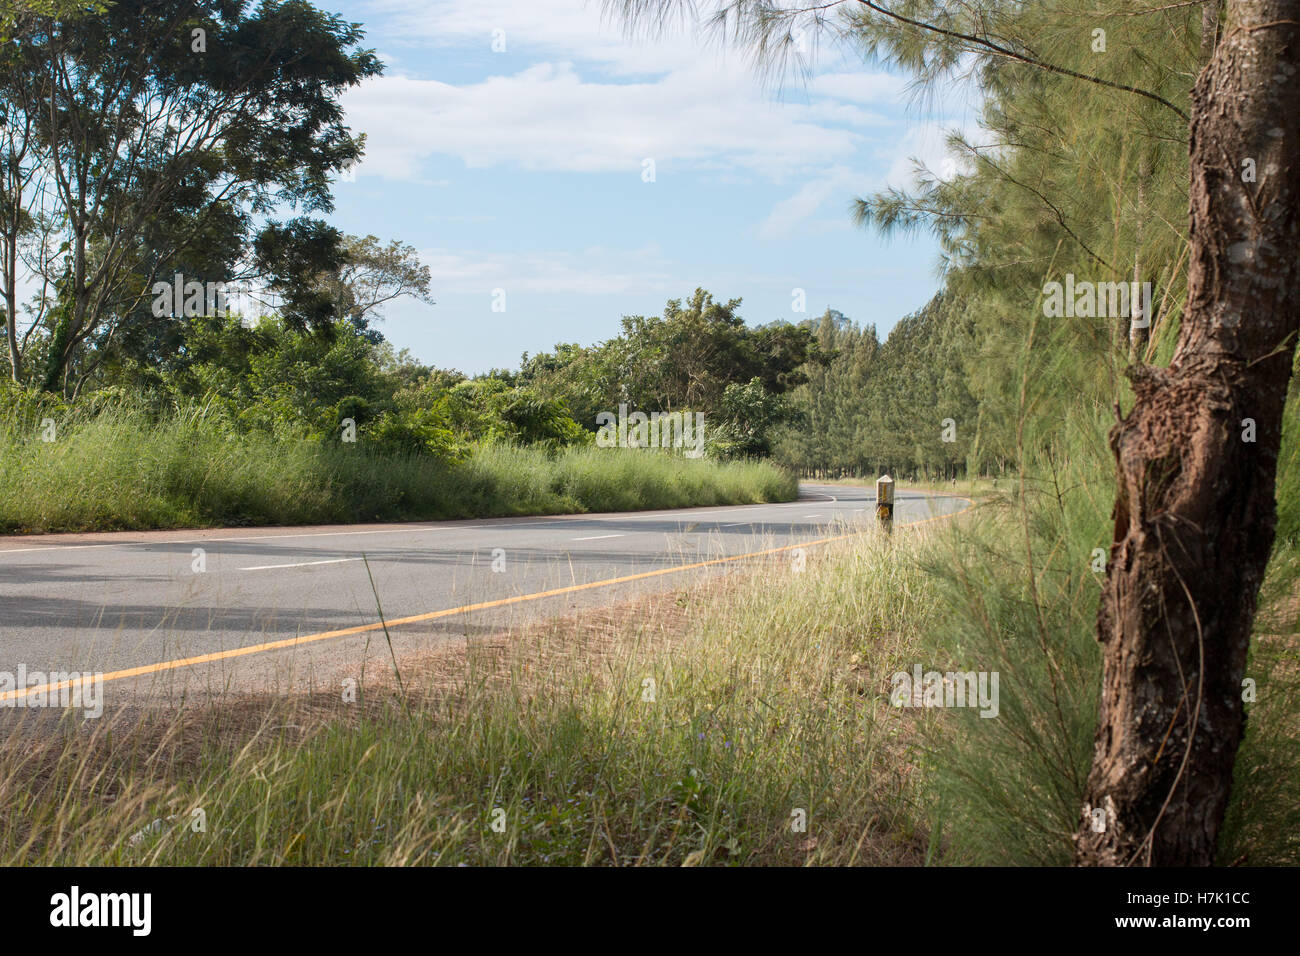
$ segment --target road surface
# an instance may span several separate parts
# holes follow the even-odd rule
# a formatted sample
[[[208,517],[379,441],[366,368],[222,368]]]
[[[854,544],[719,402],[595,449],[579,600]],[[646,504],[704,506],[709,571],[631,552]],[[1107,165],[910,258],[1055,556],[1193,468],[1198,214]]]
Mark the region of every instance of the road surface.
[[[664,511],[368,525],[0,537],[0,674],[43,672],[103,673],[107,705],[133,695],[214,693],[231,688],[257,690],[339,674],[368,644],[387,653],[379,620],[386,620],[398,656],[436,646],[440,640],[496,632],[509,626],[687,585],[700,576],[740,569],[760,552],[794,547],[855,532],[874,523],[874,490],[856,487],[804,484],[797,502]],[[965,497],[898,491],[895,525],[904,525],[959,512],[971,504]]]

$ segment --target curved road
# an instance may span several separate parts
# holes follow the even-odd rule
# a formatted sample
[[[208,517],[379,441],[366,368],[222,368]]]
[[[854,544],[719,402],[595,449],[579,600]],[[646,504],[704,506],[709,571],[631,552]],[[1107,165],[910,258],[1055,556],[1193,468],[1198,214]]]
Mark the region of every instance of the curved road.
[[[432,646],[447,638],[496,632],[507,626],[689,584],[697,575],[735,570],[756,554],[850,534],[874,522],[874,489],[805,483],[797,502],[663,511],[367,525],[0,537],[0,675],[39,672],[104,673],[107,705],[135,696],[284,688],[287,680],[332,678],[358,662],[366,646],[387,658],[376,592],[398,656]],[[956,513],[970,506],[968,498],[899,490],[894,523],[899,526]]]

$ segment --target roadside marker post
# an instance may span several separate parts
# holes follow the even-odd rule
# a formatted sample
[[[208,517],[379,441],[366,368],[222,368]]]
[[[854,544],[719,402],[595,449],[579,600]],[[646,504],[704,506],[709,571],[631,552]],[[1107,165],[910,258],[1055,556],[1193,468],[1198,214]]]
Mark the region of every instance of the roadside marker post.
[[[894,509],[894,480],[887,474],[877,480],[876,487],[876,494],[877,500],[876,515],[886,532],[891,534]]]

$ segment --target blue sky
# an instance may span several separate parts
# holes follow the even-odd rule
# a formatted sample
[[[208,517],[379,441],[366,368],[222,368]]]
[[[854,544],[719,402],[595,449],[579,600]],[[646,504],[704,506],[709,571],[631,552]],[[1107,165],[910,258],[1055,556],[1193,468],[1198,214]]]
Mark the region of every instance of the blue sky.
[[[367,40],[387,66],[384,75],[345,95],[349,125],[368,136],[366,158],[336,190],[333,224],[347,232],[409,242],[431,269],[434,306],[405,301],[390,306],[379,329],[425,363],[471,372],[517,367],[521,352],[548,350],[558,341],[592,343],[615,335],[624,314],[659,314],[668,298],[682,298],[701,285],[720,299],[743,298],[741,314],[751,323],[808,318],[831,306],[883,333],[935,293],[937,246],[929,237],[885,239],[851,225],[849,203],[884,186],[909,184],[914,157],[940,173],[951,169],[941,144],[946,127],[970,128],[965,113],[919,112],[907,96],[904,81],[821,39],[806,41],[813,71],[809,80],[764,81],[744,54],[685,28],[654,42],[626,39],[620,26],[604,21],[599,0],[316,0],[321,7],[365,26]],[[505,312],[492,311],[495,290],[504,290]],[[796,289],[804,290],[807,312],[794,311]],[[653,160],[654,181],[645,181],[646,160]]]

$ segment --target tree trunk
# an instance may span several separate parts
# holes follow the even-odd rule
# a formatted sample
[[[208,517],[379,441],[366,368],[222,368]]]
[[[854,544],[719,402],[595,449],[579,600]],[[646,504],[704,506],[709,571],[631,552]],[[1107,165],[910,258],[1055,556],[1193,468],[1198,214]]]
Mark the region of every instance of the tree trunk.
[[[1137,397],[1132,412],[1112,429],[1110,440],[1118,465],[1114,536],[1098,620],[1098,637],[1104,646],[1103,690],[1093,765],[1087,782],[1083,824],[1075,835],[1076,861],[1082,864],[1210,865],[1229,795],[1233,765],[1243,730],[1242,681],[1257,596],[1273,541],[1276,516],[1274,489],[1283,409],[1300,320],[1296,294],[1300,265],[1300,0],[1231,0],[1218,46],[1192,92],[1189,296],[1174,357],[1168,370],[1137,365],[1128,371]],[[1245,175],[1245,160],[1253,160],[1256,176]]]
[[[1129,332],[1129,362],[1140,363],[1144,361],[1149,338],[1152,316],[1145,313],[1143,297],[1140,293],[1142,280],[1141,269],[1141,247],[1144,222],[1146,214],[1145,201],[1146,181],[1152,171],[1144,156],[1138,163],[1138,175],[1137,198],[1134,231],[1134,260],[1131,287],[1134,291],[1130,305],[1131,318]],[[1151,298],[1154,303],[1154,290]]]
[[[16,383],[21,382],[22,358],[18,343],[17,328],[17,297],[7,290],[3,308],[5,313],[6,333],[6,343],[8,350],[10,369],[10,378]]]

